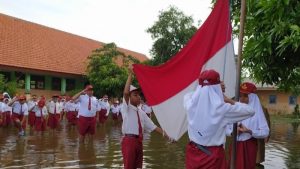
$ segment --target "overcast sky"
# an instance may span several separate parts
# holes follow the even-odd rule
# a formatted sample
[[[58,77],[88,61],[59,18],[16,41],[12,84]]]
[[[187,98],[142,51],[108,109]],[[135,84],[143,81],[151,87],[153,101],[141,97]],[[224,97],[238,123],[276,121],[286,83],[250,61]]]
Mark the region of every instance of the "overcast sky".
[[[157,19],[158,19],[159,11],[167,9],[171,5],[176,6],[186,14],[193,17],[196,25],[198,20],[202,20],[202,23],[208,16],[211,10],[211,0],[0,0],[0,12],[12,16],[43,25],[61,30],[106,43],[115,42],[117,46],[145,54],[150,57],[149,51],[153,43],[150,34],[146,33],[146,29],[152,26]]]

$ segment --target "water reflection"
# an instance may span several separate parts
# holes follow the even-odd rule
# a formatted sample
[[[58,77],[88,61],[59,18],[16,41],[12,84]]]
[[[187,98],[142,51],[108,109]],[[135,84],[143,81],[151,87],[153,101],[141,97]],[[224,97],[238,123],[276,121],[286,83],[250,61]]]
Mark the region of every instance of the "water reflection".
[[[52,132],[48,131],[41,135],[37,135],[28,131],[27,136],[19,138],[16,134],[16,129],[12,127],[10,128],[0,128],[0,168],[122,168],[122,157],[120,149],[120,144],[122,136],[120,124],[114,124],[109,121],[105,126],[97,126],[95,137],[93,142],[82,144],[78,144],[78,136],[76,127],[72,127],[66,126],[63,122],[61,130]],[[272,132],[270,141],[266,146],[266,161],[261,166],[257,166],[257,169],[269,169],[300,168],[300,147],[299,124],[293,123],[290,124],[277,122],[272,124]],[[161,135],[154,133],[150,134],[146,133],[144,137],[144,159],[143,168],[150,168],[179,169],[184,168],[185,154],[185,146],[188,140],[186,134],[177,144],[171,144],[164,140]]]

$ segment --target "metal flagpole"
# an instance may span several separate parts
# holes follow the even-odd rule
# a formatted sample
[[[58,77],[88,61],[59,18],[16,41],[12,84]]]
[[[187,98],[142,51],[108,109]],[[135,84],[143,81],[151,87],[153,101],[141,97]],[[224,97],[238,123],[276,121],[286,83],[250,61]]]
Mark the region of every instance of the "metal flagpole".
[[[242,52],[243,44],[244,30],[244,26],[246,11],[246,0],[241,0],[241,6],[240,25],[239,36],[238,49],[237,68],[236,81],[235,100],[238,101],[239,101],[239,91],[241,75],[241,68]],[[232,147],[230,169],[236,169],[236,165],[235,167],[236,161],[236,152],[237,134],[237,123],[234,123],[233,126],[233,131],[232,136],[233,138],[232,143]]]

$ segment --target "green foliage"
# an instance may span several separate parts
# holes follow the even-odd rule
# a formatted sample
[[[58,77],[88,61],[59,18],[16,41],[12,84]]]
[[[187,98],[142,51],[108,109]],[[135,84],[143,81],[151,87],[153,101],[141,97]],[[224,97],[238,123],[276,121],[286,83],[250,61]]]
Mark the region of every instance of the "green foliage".
[[[290,91],[298,95],[300,92],[300,47],[299,49],[300,41],[300,1],[296,0],[247,0],[247,13],[245,27],[245,38],[243,60],[243,64],[250,72],[250,77],[259,82],[262,82],[268,84],[276,84],[281,90]],[[236,36],[238,36],[240,9],[240,0],[233,0],[231,5],[232,7],[232,16],[234,27],[234,32]]]
[[[14,96],[17,92],[17,83],[14,81],[7,82],[6,79],[5,79],[3,74],[0,74],[0,93],[6,92],[9,93],[10,96]]]
[[[126,56],[123,52],[118,51],[117,47],[114,43],[110,43],[105,45],[101,48],[94,50],[89,57],[89,61],[87,69],[87,77],[90,82],[94,87],[95,95],[102,96],[106,94],[113,97],[118,97],[122,96],[124,87],[127,79],[127,68],[128,64],[133,63],[138,63],[138,60],[131,56]],[[116,65],[118,61],[120,61],[120,65]]]
[[[178,9],[178,8],[171,6],[168,10],[164,11],[160,11],[160,15],[158,17],[158,21],[155,22],[154,25],[147,29],[147,32],[151,34],[151,36],[154,41],[154,43],[150,52],[153,57],[154,58],[145,64],[154,65],[158,65],[163,63],[170,59],[173,56],[186,44],[196,31],[197,29],[193,24],[193,18],[190,16],[185,16],[183,12]]]

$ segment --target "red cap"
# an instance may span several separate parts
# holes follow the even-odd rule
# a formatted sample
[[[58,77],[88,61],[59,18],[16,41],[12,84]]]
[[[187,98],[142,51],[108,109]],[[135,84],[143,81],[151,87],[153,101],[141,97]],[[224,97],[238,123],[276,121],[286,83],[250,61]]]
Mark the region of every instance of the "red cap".
[[[45,106],[45,101],[46,100],[42,99],[38,102],[38,106],[42,108],[43,107]]]
[[[242,83],[240,87],[240,93],[250,94],[251,93],[255,93],[257,89],[255,85],[254,84],[249,82],[244,82],[246,83]]]
[[[88,90],[94,89],[93,88],[93,86],[91,85],[87,85],[85,89]]]
[[[26,100],[26,97],[24,95],[20,95],[18,99],[19,100]]]
[[[199,80],[199,84],[203,86],[210,85],[220,84],[220,77],[219,73],[212,69],[208,70],[206,70],[201,73],[198,80]]]

